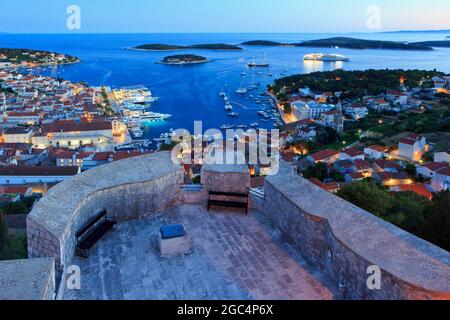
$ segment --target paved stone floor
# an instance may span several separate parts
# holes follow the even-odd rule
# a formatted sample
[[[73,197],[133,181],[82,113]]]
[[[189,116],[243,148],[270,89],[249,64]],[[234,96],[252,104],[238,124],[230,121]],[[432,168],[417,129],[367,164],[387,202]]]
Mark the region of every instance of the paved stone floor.
[[[201,206],[183,205],[162,214],[137,221],[119,223],[115,231],[108,234],[93,250],[89,259],[76,258],[73,263],[81,267],[81,290],[66,291],[65,299],[212,299],[334,299],[334,291],[302,258],[291,244],[278,230],[271,227],[270,222],[258,212],[253,211],[248,216],[235,212],[218,211],[209,213]],[[193,250],[189,255],[170,258],[160,258],[158,246],[158,231],[161,226],[174,223],[183,223],[191,239]]]

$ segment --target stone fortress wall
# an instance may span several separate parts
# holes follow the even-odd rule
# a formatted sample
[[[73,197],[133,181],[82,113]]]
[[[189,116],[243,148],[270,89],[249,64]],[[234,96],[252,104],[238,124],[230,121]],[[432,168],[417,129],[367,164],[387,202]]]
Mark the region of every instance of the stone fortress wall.
[[[279,174],[266,179],[265,198],[251,197],[251,206],[268,216],[290,239],[309,262],[317,267],[343,291],[347,299],[450,299],[450,257],[449,253],[393,226],[315,186],[300,177],[293,174],[289,167],[282,166]],[[40,201],[28,218],[27,225],[29,252],[30,258],[54,257],[59,272],[64,272],[74,256],[76,243],[75,234],[89,219],[103,209],[107,209],[115,220],[139,219],[155,212],[160,212],[183,203],[206,203],[208,190],[239,192],[246,191],[250,184],[248,172],[242,166],[204,166],[202,174],[203,189],[186,192],[181,186],[184,174],[182,168],[171,162],[170,153],[157,153],[136,158],[128,159],[93,169],[56,186]],[[367,266],[378,265],[382,271],[381,290],[368,290],[366,283],[368,277]]]

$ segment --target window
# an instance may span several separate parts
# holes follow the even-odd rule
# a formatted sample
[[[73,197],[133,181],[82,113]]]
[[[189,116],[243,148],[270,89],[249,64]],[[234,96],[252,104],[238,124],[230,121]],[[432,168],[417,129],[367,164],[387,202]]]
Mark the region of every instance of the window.
[[[69,141],[68,144],[69,148],[72,144],[71,141]]]
[[[83,145],[83,141],[81,139],[79,142],[79,146],[82,146]]]
[[[60,147],[60,142],[57,142],[56,145],[58,147]]]

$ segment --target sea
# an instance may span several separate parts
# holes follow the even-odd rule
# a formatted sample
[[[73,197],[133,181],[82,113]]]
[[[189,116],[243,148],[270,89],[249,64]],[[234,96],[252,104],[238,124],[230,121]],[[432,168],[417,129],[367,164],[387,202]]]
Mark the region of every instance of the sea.
[[[145,138],[152,139],[172,129],[184,128],[192,132],[195,121],[202,121],[203,129],[218,128],[224,124],[247,125],[258,122],[260,128],[272,128],[275,124],[271,121],[263,123],[257,113],[263,106],[255,101],[259,94],[277,78],[288,75],[330,70],[341,68],[347,70],[382,69],[391,68],[437,70],[450,73],[450,48],[438,48],[433,51],[370,50],[354,50],[339,48],[248,47],[241,51],[186,50],[179,52],[145,52],[126,50],[139,45],[150,43],[175,44],[181,45],[215,43],[239,44],[245,41],[256,40],[269,40],[288,43],[339,36],[378,40],[386,40],[410,42],[434,40],[443,40],[450,36],[450,32],[391,32],[393,33],[303,34],[167,34],[0,34],[0,47],[21,48],[52,51],[71,55],[81,58],[81,63],[34,71],[35,73],[62,78],[73,81],[86,83],[92,86],[108,86],[115,88],[147,87],[159,100],[150,107],[150,111],[172,114],[170,120],[149,124],[145,128]],[[166,56],[179,53],[200,55],[210,59],[209,63],[185,66],[164,65],[156,63]],[[303,56],[310,53],[329,53],[346,55],[351,61],[345,62],[303,62]],[[239,112],[239,117],[230,118],[224,108],[224,101],[218,94],[223,91],[228,94],[235,112]],[[251,70],[246,65],[254,59],[260,61],[267,60],[271,67]],[[236,95],[236,90],[241,87],[248,87],[259,82],[262,87],[245,95]]]

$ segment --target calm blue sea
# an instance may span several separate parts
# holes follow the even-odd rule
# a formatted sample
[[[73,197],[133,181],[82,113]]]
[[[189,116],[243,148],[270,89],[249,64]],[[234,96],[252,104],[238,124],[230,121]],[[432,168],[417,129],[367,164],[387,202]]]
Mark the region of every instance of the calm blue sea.
[[[208,63],[194,66],[169,66],[155,63],[173,52],[140,52],[125,50],[131,47],[147,43],[188,44],[213,43],[223,43],[238,44],[244,41],[261,39],[285,42],[292,42],[336,36],[336,34],[68,34],[29,35],[25,34],[0,34],[0,47],[25,48],[55,51],[76,56],[81,59],[81,63],[45,71],[46,75],[59,76],[72,81],[83,81],[93,86],[105,85],[119,87],[145,86],[152,90],[153,94],[161,98],[151,109],[156,112],[170,113],[174,116],[168,121],[153,125],[146,129],[146,137],[151,138],[156,137],[172,128],[184,128],[192,130],[194,120],[202,120],[205,128],[217,128],[224,124],[248,124],[258,121],[262,127],[271,127],[272,123],[261,123],[257,111],[262,107],[256,104],[254,100],[247,97],[238,96],[235,92],[241,85],[249,86],[256,82],[262,83],[261,90],[252,93],[256,95],[282,73],[293,74],[304,73],[341,68],[349,70],[376,68],[435,69],[450,73],[450,49],[440,49],[430,52],[417,52],[382,50],[356,50],[324,48],[278,48],[248,47],[242,52],[191,50],[182,52],[198,54],[206,57],[212,61]],[[342,36],[370,39],[405,41],[444,40],[450,33],[419,33],[406,33],[348,34]],[[304,63],[303,55],[316,52],[342,54],[350,58],[350,62],[340,63]],[[271,67],[259,74],[246,68],[246,64],[254,57],[261,60],[265,54]],[[219,95],[220,90],[228,91],[239,117],[231,119],[224,110],[224,104]],[[241,72],[246,72],[247,76],[242,79]],[[269,77],[267,73],[272,73],[274,77]]]

